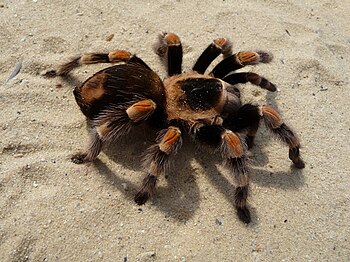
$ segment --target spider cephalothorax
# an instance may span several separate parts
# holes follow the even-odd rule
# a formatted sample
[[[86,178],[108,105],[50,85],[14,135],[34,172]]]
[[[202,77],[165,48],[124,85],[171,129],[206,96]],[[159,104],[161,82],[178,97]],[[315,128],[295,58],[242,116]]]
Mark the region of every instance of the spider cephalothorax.
[[[86,152],[73,155],[72,161],[78,164],[95,160],[105,143],[126,134],[135,126],[144,121],[163,126],[154,145],[145,151],[145,164],[148,174],[135,197],[136,204],[144,204],[154,192],[158,176],[166,171],[171,156],[175,154],[182,145],[183,135],[187,133],[198,141],[219,148],[225,164],[231,171],[236,181],[235,202],[239,218],[248,224],[251,220],[247,202],[249,179],[246,152],[251,147],[261,119],[263,119],[267,128],[289,147],[289,157],[297,168],[303,168],[304,164],[299,153],[300,144],[296,135],[283,121],[279,114],[273,107],[265,105],[241,104],[239,89],[234,85],[249,82],[262,88],[273,92],[277,89],[270,81],[254,73],[233,72],[247,65],[270,62],[273,56],[269,53],[261,51],[255,52],[250,51],[232,54],[230,42],[224,38],[218,38],[209,45],[197,60],[190,73],[182,73],[182,46],[178,36],[171,33],[165,33],[160,35],[155,52],[165,60],[169,76],[163,81],[139,58],[124,50],[119,50],[108,54],[98,53],[90,53],[79,56],[58,67],[54,74],[64,76],[73,69],[83,64],[104,63],[118,63],[118,64],[99,71],[74,90],[76,100],[87,120],[91,136]],[[224,59],[208,74],[204,73],[212,61],[222,53]]]

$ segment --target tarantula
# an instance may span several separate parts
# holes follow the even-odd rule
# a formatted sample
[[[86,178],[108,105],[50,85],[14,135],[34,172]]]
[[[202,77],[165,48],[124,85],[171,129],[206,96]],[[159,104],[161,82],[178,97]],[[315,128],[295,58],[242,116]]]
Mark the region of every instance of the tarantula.
[[[250,83],[272,92],[277,90],[275,85],[257,74],[249,72],[233,72],[245,66],[271,62],[272,56],[269,52],[259,51],[238,52],[232,55],[232,45],[227,38],[216,38],[202,53],[189,73],[182,73],[182,47],[179,37],[172,33],[162,33],[155,48],[156,53],[163,59],[167,67],[168,76],[164,81],[140,58],[124,50],[119,50],[109,53],[89,53],[76,57],[69,62],[58,67],[54,74],[62,76],[66,75],[73,69],[84,64],[107,63],[119,63],[96,73],[74,90],[75,99],[87,121],[90,131],[90,141],[86,151],[73,156],[72,161],[77,164],[94,161],[105,143],[127,134],[134,127],[144,121],[164,127],[159,133],[155,143],[145,151],[145,163],[148,173],[134,199],[137,204],[143,205],[154,193],[158,177],[166,171],[171,157],[178,151],[182,144],[184,133],[188,134],[196,140],[219,149],[225,165],[232,172],[237,184],[235,191],[235,203],[238,215],[241,221],[249,223],[251,218],[247,203],[249,180],[249,171],[247,165],[247,150],[251,148],[261,119],[263,119],[267,128],[289,147],[289,157],[297,168],[304,168],[304,163],[300,156],[300,143],[295,133],[286,125],[277,111],[269,105],[258,106],[250,103],[242,104],[239,90],[235,85],[239,83]],[[224,59],[215,66],[209,74],[205,74],[206,69],[221,53]]]

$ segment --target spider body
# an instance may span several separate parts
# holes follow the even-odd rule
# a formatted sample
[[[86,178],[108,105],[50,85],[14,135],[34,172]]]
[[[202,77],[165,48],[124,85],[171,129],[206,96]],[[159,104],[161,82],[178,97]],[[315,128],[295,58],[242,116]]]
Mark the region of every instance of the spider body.
[[[289,147],[289,157],[297,168],[304,168],[304,163],[299,153],[300,143],[294,132],[285,124],[280,115],[273,107],[264,105],[242,104],[239,90],[235,84],[249,82],[269,91],[275,91],[276,87],[266,79],[254,73],[235,73],[234,71],[247,65],[270,62],[272,58],[270,53],[261,51],[255,52],[250,51],[232,54],[230,42],[224,38],[218,38],[205,49],[189,73],[182,73],[182,46],[178,36],[171,33],[165,33],[160,36],[155,52],[163,58],[168,70],[168,77],[163,81],[143,60],[121,49],[108,54],[90,53],[77,57],[57,68],[56,75],[64,76],[73,69],[83,64],[104,63],[120,63],[99,71],[74,90],[74,95],[81,110],[86,117],[90,130],[90,141],[86,151],[73,156],[72,161],[78,164],[95,160],[104,144],[127,133],[144,120],[162,127],[155,144],[148,148],[145,153],[145,165],[148,173],[135,197],[135,202],[141,205],[145,203],[155,191],[157,178],[166,171],[171,158],[181,147],[184,133],[187,133],[197,141],[219,148],[225,164],[231,171],[236,181],[235,203],[239,218],[247,224],[251,221],[250,213],[247,204],[249,181],[249,173],[246,154],[248,149],[253,146],[253,141],[261,120],[265,122],[266,127]],[[224,59],[208,74],[204,73],[212,61],[222,53]]]

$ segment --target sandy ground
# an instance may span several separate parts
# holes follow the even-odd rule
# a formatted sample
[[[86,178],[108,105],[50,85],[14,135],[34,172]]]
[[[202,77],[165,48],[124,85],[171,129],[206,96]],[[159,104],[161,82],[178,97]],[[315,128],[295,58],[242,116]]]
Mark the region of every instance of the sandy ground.
[[[0,109],[0,261],[265,261],[350,261],[350,217],[349,148],[350,121],[349,76],[350,52],[349,1],[332,0],[290,1],[261,0],[247,1],[203,1],[165,1],[155,4],[150,1],[86,1],[0,0]],[[73,55],[88,51],[110,51],[116,49],[127,49],[143,58],[158,73],[164,78],[165,72],[152,50],[152,45],[160,31],[176,32],[181,37],[184,47],[184,69],[189,70],[202,50],[215,38],[222,36],[232,39],[234,50],[270,50],[276,57],[271,64],[245,68],[267,77],[279,87],[279,93],[272,94],[251,85],[242,86],[245,101],[273,104],[281,111],[285,119],[298,133],[302,141],[302,153],[307,167],[301,171],[291,168],[287,148],[274,140],[263,126],[258,133],[256,147],[252,150],[251,191],[249,202],[253,215],[253,221],[248,227],[237,219],[233,202],[234,180],[223,167],[219,155],[196,149],[191,141],[187,141],[175,160],[173,171],[168,173],[168,179],[161,178],[156,197],[140,208],[132,200],[144,174],[140,164],[141,152],[153,143],[154,136],[142,127],[126,140],[112,145],[105,150],[94,164],[78,166],[70,162],[70,156],[84,147],[87,136],[84,118],[74,100],[73,87],[60,79],[47,79],[39,75],[41,71],[63,62]],[[75,69],[74,73],[82,81],[101,67],[92,66]],[[14,67],[23,58],[23,67],[17,76],[5,84]]]

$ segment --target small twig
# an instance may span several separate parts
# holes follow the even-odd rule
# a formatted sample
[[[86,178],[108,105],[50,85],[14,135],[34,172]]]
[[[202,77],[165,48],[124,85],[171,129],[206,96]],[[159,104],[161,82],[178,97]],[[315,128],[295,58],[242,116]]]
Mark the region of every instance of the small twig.
[[[7,83],[17,75],[20,71],[22,67],[23,60],[21,58],[20,60],[16,65],[14,69],[6,81],[6,83]]]

